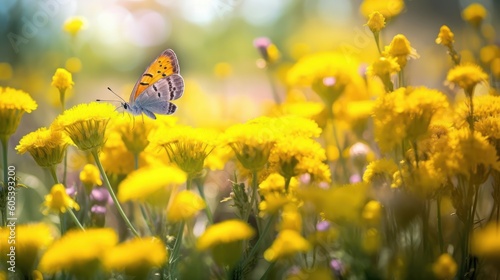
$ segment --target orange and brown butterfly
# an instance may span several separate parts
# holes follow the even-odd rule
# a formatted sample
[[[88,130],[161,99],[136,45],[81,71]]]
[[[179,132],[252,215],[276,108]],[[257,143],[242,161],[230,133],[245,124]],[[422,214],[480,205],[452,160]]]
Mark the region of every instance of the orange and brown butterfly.
[[[175,100],[181,97],[184,91],[184,82],[182,77],[179,73],[180,71],[177,57],[173,50],[167,49],[160,54],[147,68],[135,85],[130,96],[129,102],[123,102],[122,105],[124,109],[134,115],[139,115],[143,113],[153,119],[157,119],[155,114],[163,114],[167,115],[172,114],[176,111],[177,106],[169,101]]]

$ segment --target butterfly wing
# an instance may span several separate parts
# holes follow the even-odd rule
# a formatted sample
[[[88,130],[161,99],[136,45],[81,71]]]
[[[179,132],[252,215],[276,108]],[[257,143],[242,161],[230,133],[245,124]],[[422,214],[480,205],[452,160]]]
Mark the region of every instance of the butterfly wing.
[[[154,113],[169,115],[174,113],[177,108],[177,106],[168,101],[180,98],[182,96],[184,89],[184,82],[182,77],[177,74],[173,74],[173,75],[162,78],[145,90],[135,101],[133,106],[138,108],[147,115],[154,119],[155,118]]]
[[[130,103],[136,102],[138,98],[144,91],[163,78],[170,76],[174,74],[179,74],[179,64],[176,55],[173,50],[167,49],[160,54],[146,69],[135,85],[129,99]]]

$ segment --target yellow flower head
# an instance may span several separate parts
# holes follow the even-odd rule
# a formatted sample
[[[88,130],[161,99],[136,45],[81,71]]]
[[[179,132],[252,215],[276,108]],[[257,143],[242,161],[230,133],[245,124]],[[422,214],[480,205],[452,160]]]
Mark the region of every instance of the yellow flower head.
[[[379,12],[377,11],[373,11],[375,12],[370,13],[368,17],[368,21],[366,24],[373,33],[378,33],[384,28],[386,23],[385,20],[384,16]]]
[[[103,145],[105,141],[105,133],[107,125],[110,119],[116,115],[115,109],[111,104],[105,103],[92,102],[87,104],[79,104],[65,111],[62,115],[58,116],[54,123],[55,128],[65,131],[79,149],[85,151],[96,149],[100,149]]]
[[[63,68],[58,68],[52,78],[52,82],[51,85],[57,88],[60,92],[65,92],[67,89],[71,89],[74,84],[74,83],[72,79],[72,75],[70,72]]]
[[[158,126],[158,122],[149,118],[144,118],[144,120],[140,122],[136,121],[128,115],[122,114],[111,120],[109,124],[109,131],[115,132],[119,134],[128,151],[132,153],[137,155],[144,150],[149,143],[148,136],[152,130],[153,130]]]
[[[103,266],[110,271],[123,271],[127,275],[135,278],[136,279],[146,279],[150,270],[155,267],[158,268],[164,265],[168,257],[168,253],[164,244],[158,239],[154,237],[147,237],[145,238],[136,238],[117,245],[104,253],[103,262]]]
[[[480,53],[479,54],[481,62],[486,66],[489,66],[494,59],[496,58],[500,58],[500,47],[496,45],[492,44],[484,46],[480,49]]]
[[[438,44],[440,44],[449,48],[452,48],[454,41],[454,35],[453,33],[448,26],[444,25],[442,26],[441,27],[438,36],[435,41]]]
[[[174,198],[169,207],[167,211],[167,219],[172,222],[176,222],[185,221],[190,219],[194,217],[198,212],[206,207],[204,200],[193,192],[185,190],[178,193]]]
[[[270,175],[259,184],[259,193],[263,196],[274,193],[285,193],[285,178],[281,175],[278,173],[271,173]],[[298,186],[299,182],[293,177],[290,182],[289,189],[296,189]]]
[[[302,57],[287,73],[287,83],[291,86],[311,87],[321,97],[328,109],[330,109],[332,104],[343,95],[352,95],[353,98],[360,94],[360,87],[364,86],[365,82],[359,74],[358,65],[355,58],[339,52],[325,52],[321,53],[316,53]]]
[[[326,159],[325,151],[319,143],[309,138],[300,137],[292,138],[289,137],[285,138],[281,138],[276,144],[272,150],[269,160],[272,168],[286,178],[290,178],[298,175],[309,174],[313,177],[313,180],[320,182],[330,182],[330,169],[324,162]]]
[[[74,36],[81,30],[86,28],[87,22],[85,18],[80,16],[75,16],[67,19],[64,24],[63,29],[66,32],[73,36]]]
[[[121,139],[120,134],[114,131],[110,131],[106,136],[106,142],[99,155],[100,160],[106,173],[111,174],[120,175],[124,175],[128,174],[134,170],[134,156],[127,148]]]
[[[400,144],[404,140],[416,140],[425,135],[428,129],[430,123],[434,116],[448,108],[448,104],[447,97],[439,91],[422,87],[417,88],[401,88],[391,93],[380,97],[374,109],[375,138],[380,147],[383,151],[389,151]]]
[[[483,228],[474,231],[471,241],[471,248],[472,254],[479,257],[484,258],[499,260],[500,258],[500,233],[499,229],[500,225],[496,223],[490,223]]]
[[[361,244],[364,251],[369,254],[374,254],[378,252],[381,246],[381,237],[379,231],[375,228],[370,228],[364,232],[363,235]]]
[[[475,130],[479,132],[490,140],[490,142],[494,143],[500,139],[500,96],[486,95],[481,96],[475,96],[473,100],[474,104],[474,118],[475,122],[474,126]],[[461,103],[459,107],[456,110],[457,116],[456,127],[462,127],[467,123],[470,111],[469,104],[465,103]]]
[[[259,204],[259,214],[262,218],[263,217],[267,215],[275,215],[287,205],[291,203],[292,201],[291,196],[283,194],[277,193],[270,193],[266,195],[265,195],[261,202]]]
[[[80,207],[66,192],[65,187],[61,184],[55,184],[51,189],[51,193],[45,196],[45,200],[43,204],[46,208],[43,212],[44,215],[46,215],[50,212],[61,213],[65,213],[68,208],[77,210],[78,211]]]
[[[482,5],[478,3],[473,3],[468,6],[462,11],[462,17],[466,22],[470,23],[473,27],[478,28],[486,17],[487,16],[487,12],[483,5]]]
[[[387,92],[393,91],[393,84],[391,79],[391,75],[400,71],[401,69],[400,65],[396,57],[392,57],[381,57],[376,61],[369,66],[368,66],[366,74],[370,76],[376,76],[380,78],[384,85]]]
[[[486,138],[477,131],[471,132],[467,127],[462,129],[450,131],[446,143],[440,148],[440,152],[433,154],[431,159],[433,160],[434,166],[444,174],[448,176],[453,176],[459,174],[469,177],[479,175],[485,170],[492,168],[496,170],[500,170],[500,164],[495,147],[490,144]]]
[[[364,0],[360,6],[360,10],[361,14],[367,18],[374,12],[380,12],[385,18],[390,19],[398,15],[402,12],[405,7],[404,0]]]
[[[43,127],[26,135],[21,139],[16,149],[21,155],[28,151],[40,167],[51,167],[61,163],[67,147],[71,142],[69,138],[59,130],[55,130],[52,128],[48,128]]]
[[[196,248],[201,251],[211,250],[213,258],[218,264],[225,265],[234,265],[240,258],[244,250],[243,245],[243,241],[252,239],[256,234],[254,229],[245,222],[236,219],[228,220],[209,226],[203,234],[197,239]]]
[[[118,241],[118,237],[114,230],[110,228],[92,229],[92,228],[85,231],[75,230],[68,231],[66,234],[52,244],[41,258],[38,268],[42,273],[54,274],[63,271],[67,271],[84,279],[93,279],[94,274],[99,268],[100,260],[104,254],[112,248]]]
[[[386,56],[395,57],[397,60],[397,62],[402,69],[406,66],[408,59],[412,58],[415,59],[419,57],[415,49],[412,48],[407,38],[402,34],[397,34],[392,40],[389,46],[386,46],[383,55]]]
[[[285,206],[281,214],[281,220],[277,228],[278,228],[279,231],[289,230],[293,230],[297,232],[301,232],[302,230],[302,223],[303,225],[302,217],[301,213],[297,205],[293,204],[290,203]]]
[[[232,67],[229,63],[223,62],[218,62],[214,67],[214,73],[217,78],[221,79],[225,79],[231,76],[233,69],[232,71]]]
[[[82,68],[82,64],[81,60],[77,57],[71,57],[67,59],[65,63],[65,67],[68,71],[72,73],[76,73],[80,72]]]
[[[364,221],[370,225],[375,226],[379,225],[381,219],[382,211],[382,204],[378,201],[374,200],[370,200],[364,207],[362,213],[362,217]]]
[[[263,168],[267,162],[272,148],[276,140],[276,131],[271,127],[272,119],[265,117],[261,117],[243,124],[237,124],[230,127],[226,130],[223,136],[223,142],[230,146],[233,150],[239,162],[248,170],[259,170]]]
[[[90,188],[95,185],[100,186],[102,185],[102,181],[101,179],[99,170],[95,165],[91,164],[86,164],[81,172],[80,171],[79,177],[81,182],[86,186],[90,186]]]
[[[272,262],[282,259],[285,259],[293,256],[298,253],[305,252],[309,251],[311,247],[308,241],[303,237],[295,230],[284,230],[280,231],[278,235],[272,244],[264,253],[264,257],[267,261]]]
[[[438,259],[434,262],[432,266],[432,270],[437,279],[454,279],[455,276],[457,272],[457,264],[453,258],[453,257],[446,253],[440,255]]]
[[[28,94],[23,91],[7,87],[0,87],[0,137],[3,138],[8,137],[16,131],[19,124],[22,116],[25,112],[30,113],[37,108],[37,104]]]
[[[158,205],[165,206],[169,200],[171,192],[182,184],[185,183],[187,178],[185,173],[181,170],[175,167],[156,165],[157,166],[143,167],[129,174],[119,185],[118,198],[121,202],[125,202],[131,200],[146,201],[154,205]]]
[[[463,89],[464,89],[465,93],[469,96],[473,95],[474,89],[476,85],[482,82],[486,82],[489,76],[477,65],[470,63],[464,64],[458,65],[453,68],[448,72],[447,77],[447,81],[453,84],[457,85]]]
[[[363,175],[363,182],[370,183],[376,186],[390,185],[392,180],[393,174],[399,169],[395,162],[389,159],[384,158],[369,163]]]
[[[217,144],[218,134],[213,130],[183,126],[177,126],[170,128],[160,128],[150,135],[149,140],[153,146],[165,148],[171,162],[175,163],[176,165],[190,176],[194,177],[198,175],[202,172],[205,160]]]
[[[15,242],[16,248],[16,268],[26,275],[28,275],[35,269],[34,265],[38,257],[38,253],[45,249],[53,240],[51,229],[47,224],[41,223],[29,224],[18,225],[16,228]],[[12,245],[8,243],[10,231],[9,227],[0,228],[0,259],[3,261],[8,261],[8,254]]]

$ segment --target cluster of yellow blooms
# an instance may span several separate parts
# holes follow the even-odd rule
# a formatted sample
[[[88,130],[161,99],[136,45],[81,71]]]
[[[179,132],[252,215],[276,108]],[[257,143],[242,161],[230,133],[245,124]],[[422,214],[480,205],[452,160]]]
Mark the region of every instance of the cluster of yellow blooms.
[[[137,119],[116,113],[113,106],[103,103],[80,104],[64,111],[49,125],[23,136],[16,148],[20,155],[28,152],[39,166],[50,170],[53,185],[43,204],[43,215],[59,214],[59,229],[45,223],[18,225],[17,233],[18,276],[39,279],[49,275],[62,279],[69,275],[84,279],[131,277],[146,279],[154,274],[166,278],[237,278],[278,276],[287,279],[419,278],[423,279],[486,278],[499,273],[497,265],[500,255],[500,99],[498,88],[500,77],[500,49],[492,43],[480,49],[479,63],[465,62],[454,46],[455,36],[448,26],[440,27],[436,43],[446,47],[451,63],[445,81],[464,96],[453,101],[442,90],[408,85],[405,70],[419,56],[404,34],[398,34],[382,49],[379,38],[386,26],[405,9],[404,1],[364,0],[360,8],[374,37],[379,55],[361,72],[359,58],[335,51],[306,54],[288,70],[285,80],[289,91],[285,99],[270,109],[269,114],[219,129],[181,125],[175,117],[159,116],[157,120]],[[27,93],[11,88],[0,88],[0,130],[5,168],[8,140],[16,131],[23,115],[37,109],[37,104]],[[76,147],[85,157],[74,191],[65,185],[68,147]],[[267,71],[274,71],[280,57],[279,49],[265,37],[255,41]],[[0,268],[4,266],[9,248],[7,242],[10,231],[6,226],[6,188],[1,188]],[[462,17],[480,34],[487,13],[483,6],[473,3],[463,11]],[[223,198],[206,195],[216,170],[223,170],[232,188]],[[74,87],[71,72],[58,68],[51,84],[58,89],[64,110],[66,91]],[[73,18],[63,28],[74,37],[86,24],[82,18]],[[227,78],[232,71],[229,65],[221,64],[216,67],[220,78]],[[231,218],[223,218],[226,206],[232,207]],[[308,101],[306,92],[316,93],[317,99]],[[192,266],[209,273],[199,276]],[[58,174],[58,165],[64,165],[64,174]]]

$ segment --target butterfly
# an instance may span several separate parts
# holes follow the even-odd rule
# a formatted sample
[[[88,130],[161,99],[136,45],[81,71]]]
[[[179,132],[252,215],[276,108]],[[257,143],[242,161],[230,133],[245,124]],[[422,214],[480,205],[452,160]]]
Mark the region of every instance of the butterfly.
[[[140,115],[143,113],[152,119],[156,119],[156,114],[161,114],[168,115],[172,114],[177,110],[177,106],[169,101],[178,99],[183,95],[184,89],[184,81],[182,77],[179,73],[180,69],[176,55],[172,49],[166,49],[147,67],[145,71],[136,83],[130,96],[129,102],[121,102],[122,107],[133,115]]]

